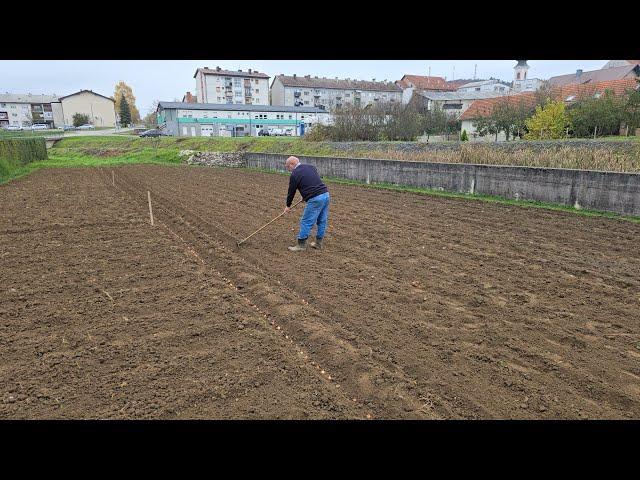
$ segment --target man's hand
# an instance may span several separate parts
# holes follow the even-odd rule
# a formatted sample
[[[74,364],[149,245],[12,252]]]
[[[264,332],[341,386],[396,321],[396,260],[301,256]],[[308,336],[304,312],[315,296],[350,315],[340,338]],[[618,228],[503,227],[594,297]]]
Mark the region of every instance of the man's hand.
[[[284,212],[282,213],[287,214],[290,212],[291,208],[289,207],[285,207]]]

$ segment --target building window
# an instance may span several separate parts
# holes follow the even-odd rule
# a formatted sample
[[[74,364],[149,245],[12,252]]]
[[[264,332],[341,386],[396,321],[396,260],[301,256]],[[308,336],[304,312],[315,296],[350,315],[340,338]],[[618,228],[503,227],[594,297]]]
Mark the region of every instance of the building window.
[[[347,98],[351,97],[350,96],[350,93],[346,93],[345,96]]]
[[[255,89],[255,93],[258,94],[259,94],[259,89]]]
[[[15,105],[11,105],[10,108],[12,109],[16,109],[16,106]]]
[[[304,91],[304,96],[308,96],[309,95],[309,91]]]
[[[257,84],[259,83],[259,80],[257,79],[254,80],[256,85]]]

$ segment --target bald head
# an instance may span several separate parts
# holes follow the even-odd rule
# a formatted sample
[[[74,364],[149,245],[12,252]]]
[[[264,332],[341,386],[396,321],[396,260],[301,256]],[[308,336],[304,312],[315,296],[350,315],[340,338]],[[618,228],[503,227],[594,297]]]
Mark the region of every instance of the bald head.
[[[298,158],[294,156],[289,156],[291,157],[288,157],[285,163],[285,165],[286,169],[290,172],[294,171],[293,170],[300,162]]]

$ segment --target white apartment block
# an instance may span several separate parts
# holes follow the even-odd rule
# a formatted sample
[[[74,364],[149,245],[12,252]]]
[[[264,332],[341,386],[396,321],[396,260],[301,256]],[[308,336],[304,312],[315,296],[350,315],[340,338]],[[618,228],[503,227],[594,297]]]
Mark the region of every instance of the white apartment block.
[[[269,105],[269,75],[250,69],[244,72],[240,70],[234,71],[225,70],[218,67],[212,69],[206,68],[198,68],[194,75],[196,82],[196,98],[198,103],[223,104]]]
[[[0,127],[12,125],[25,127],[39,123],[46,124],[50,127],[61,127],[63,123],[62,107],[58,97],[55,95],[12,94],[8,93],[0,94]]]
[[[271,104],[275,106],[302,107],[315,107],[330,110],[348,105],[365,106],[380,103],[393,102],[402,103],[402,89],[393,82],[383,82],[369,81],[345,79],[304,76],[300,77],[295,74],[293,76],[277,75],[271,85]]]

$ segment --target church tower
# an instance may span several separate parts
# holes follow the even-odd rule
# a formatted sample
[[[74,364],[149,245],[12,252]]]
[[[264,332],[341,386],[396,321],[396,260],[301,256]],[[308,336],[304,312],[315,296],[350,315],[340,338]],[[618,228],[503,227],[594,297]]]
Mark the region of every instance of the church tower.
[[[526,62],[528,62],[525,60],[518,60],[517,64],[514,68],[514,81],[522,81],[526,79],[527,77],[527,72],[529,68],[529,67]]]

